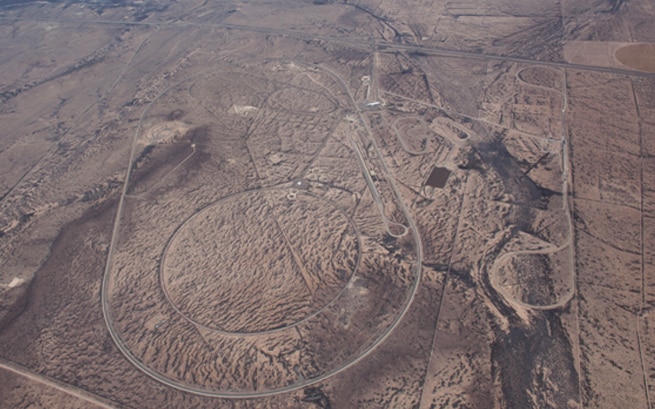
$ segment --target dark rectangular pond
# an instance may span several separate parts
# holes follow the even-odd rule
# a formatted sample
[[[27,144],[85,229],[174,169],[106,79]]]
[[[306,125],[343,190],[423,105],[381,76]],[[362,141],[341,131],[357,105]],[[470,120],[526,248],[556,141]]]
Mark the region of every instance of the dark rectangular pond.
[[[446,168],[440,167],[434,167],[430,174],[426,183],[426,185],[433,187],[439,188],[443,188],[446,184],[447,180],[451,173],[451,171]]]

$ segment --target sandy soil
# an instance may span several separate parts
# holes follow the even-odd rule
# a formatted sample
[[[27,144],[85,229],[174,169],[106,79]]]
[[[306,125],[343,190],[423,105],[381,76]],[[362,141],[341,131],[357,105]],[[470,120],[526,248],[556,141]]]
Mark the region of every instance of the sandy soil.
[[[655,304],[655,160],[655,82],[652,64],[655,10],[647,0],[626,2],[485,0],[420,3],[363,0],[355,4],[326,1],[210,2],[176,1],[25,4],[6,0],[0,13],[0,193],[0,408],[64,407],[195,408],[652,408],[655,331],[650,310]]]

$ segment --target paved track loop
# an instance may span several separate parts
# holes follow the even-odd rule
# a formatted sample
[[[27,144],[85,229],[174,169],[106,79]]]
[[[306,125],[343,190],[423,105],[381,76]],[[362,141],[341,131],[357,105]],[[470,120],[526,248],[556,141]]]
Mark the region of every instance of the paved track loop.
[[[198,387],[192,387],[167,377],[152,369],[136,356],[124,342],[114,326],[109,291],[113,256],[119,240],[121,219],[124,211],[128,188],[134,165],[139,137],[142,131],[142,123],[153,103],[181,83],[177,83],[165,90],[145,108],[140,118],[134,135],[123,187],[119,200],[105,267],[101,291],[102,310],[106,326],[114,342],[125,358],[144,374],[165,385],[187,392],[202,396],[228,398],[252,398],[270,396],[301,389],[309,385],[323,381],[355,365],[364,359],[394,331],[408,311],[415,297],[421,278],[422,249],[418,230],[396,187],[384,162],[381,160],[382,169],[403,215],[408,222],[409,227],[400,225],[406,230],[401,235],[411,232],[416,246],[416,259],[412,264],[413,280],[400,310],[382,333],[378,334],[374,341],[362,348],[358,355],[341,366],[313,378],[304,378],[299,382],[272,390],[252,391],[231,391],[211,390]],[[379,150],[369,128],[365,125],[364,120],[350,91],[343,80],[335,73],[322,66],[300,63],[321,70],[338,81],[349,97],[351,104],[350,110],[357,114],[377,152],[377,156],[381,157]],[[370,177],[367,165],[349,134],[362,172]],[[368,184],[372,194],[379,199],[374,185]],[[387,228],[393,223],[383,217],[382,221]],[[200,73],[193,76],[205,74]]]

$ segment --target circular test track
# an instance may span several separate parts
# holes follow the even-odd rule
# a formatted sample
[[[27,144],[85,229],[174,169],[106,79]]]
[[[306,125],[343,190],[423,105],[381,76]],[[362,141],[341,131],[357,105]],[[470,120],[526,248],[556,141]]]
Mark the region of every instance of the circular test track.
[[[362,256],[361,252],[362,244],[361,235],[352,217],[340,208],[334,202],[308,192],[301,192],[296,189],[287,189],[280,187],[270,187],[241,192],[231,195],[209,205],[193,215],[178,227],[167,242],[163,252],[159,273],[159,283],[169,304],[178,314],[191,323],[207,330],[226,335],[239,336],[265,335],[293,328],[315,317],[336,302],[336,301],[353,282],[360,264]],[[274,192],[278,190],[284,192],[288,191],[287,195],[281,194],[290,201],[295,201],[299,196],[323,202],[334,209],[336,213],[342,216],[354,234],[356,251],[354,265],[347,278],[339,290],[318,308],[299,319],[285,325],[250,331],[238,330],[228,330],[219,328],[215,325],[209,325],[205,322],[191,316],[189,312],[180,307],[165,279],[167,262],[167,258],[176,241],[190,225],[207,213],[218,207],[222,202],[226,201],[243,199],[244,196],[259,195],[265,192]]]
[[[401,201],[399,206],[408,221],[409,227],[403,225],[405,234],[411,230],[416,248],[416,261],[410,263],[409,271],[413,279],[407,288],[399,310],[394,314],[393,319],[362,348],[358,348],[355,354],[347,357],[344,363],[321,373],[316,376],[307,378],[302,377],[297,382],[270,390],[252,390],[228,391],[192,386],[166,376],[149,366],[141,359],[135,355],[119,334],[114,323],[109,291],[113,256],[118,243],[121,220],[130,179],[132,173],[137,143],[141,131],[143,119],[154,103],[165,94],[188,79],[168,88],[148,104],[141,115],[133,141],[126,175],[116,214],[101,287],[101,302],[104,319],[111,337],[124,357],[139,370],[151,378],[167,386],[183,391],[202,396],[224,398],[252,398],[270,396],[293,391],[327,379],[355,365],[365,358],[393,332],[407,312],[416,294],[421,278],[421,245],[417,229],[406,206]],[[345,88],[345,82],[330,70],[323,70],[330,76],[336,79]],[[305,320],[317,315],[335,300],[333,299],[327,305],[305,318]],[[349,215],[349,221],[357,233],[357,241],[360,242],[359,231]],[[390,187],[398,200],[400,195],[392,181]],[[297,200],[298,192],[294,190],[288,199]],[[367,175],[366,165],[360,160],[361,170]],[[355,105],[352,96],[346,86],[345,90],[350,97],[354,110]],[[358,254],[357,262],[358,267],[361,254]],[[207,72],[197,74],[191,77],[196,77]],[[352,276],[357,274],[356,267]],[[335,298],[339,298],[344,289]],[[316,69],[317,65],[310,65]],[[276,328],[271,331],[282,330]]]

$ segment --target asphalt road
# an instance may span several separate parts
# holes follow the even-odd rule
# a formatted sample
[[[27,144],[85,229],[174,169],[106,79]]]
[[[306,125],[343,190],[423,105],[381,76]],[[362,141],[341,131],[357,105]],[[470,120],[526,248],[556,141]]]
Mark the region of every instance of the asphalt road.
[[[416,294],[421,277],[421,271],[422,249],[418,230],[395,185],[390,177],[386,178],[390,183],[401,210],[408,221],[409,228],[413,235],[417,244],[417,259],[413,267],[416,278],[409,291],[409,295],[400,313],[383,333],[357,357],[336,370],[324,374],[286,387],[273,390],[250,392],[240,392],[218,391],[190,387],[168,378],[151,369],[132,353],[128,346],[124,343],[114,326],[111,308],[109,304],[110,274],[112,267],[112,261],[120,233],[120,221],[122,216],[130,178],[132,173],[138,139],[141,129],[141,124],[148,111],[148,106],[141,115],[137,129],[133,138],[125,180],[119,201],[115,219],[102,282],[101,297],[102,310],[106,326],[114,342],[125,358],[144,374],[161,383],[179,390],[203,396],[229,398],[252,398],[269,396],[297,390],[329,378],[355,365],[365,358],[393,332],[407,312]],[[373,145],[377,151],[377,145],[365,124],[362,114],[344,81],[335,73],[319,66],[315,66],[336,79],[348,94],[352,104],[352,108],[357,114],[364,125]],[[368,178],[367,182],[372,180],[364,159],[350,135],[362,172]],[[369,185],[379,206],[382,205],[374,185]],[[177,85],[177,83],[160,94],[151,104],[155,102],[169,90]],[[381,161],[385,174],[390,175],[383,161]],[[378,150],[377,157],[382,158]]]
[[[195,23],[180,21],[149,23],[145,22],[115,21],[98,19],[88,20],[57,18],[23,18],[0,16],[0,21],[42,21],[69,24],[140,26],[159,28],[177,28],[184,30],[193,27],[211,26],[217,28],[240,30],[281,35],[308,40],[322,40],[371,47],[381,51],[390,50],[417,52],[438,56],[501,61],[547,66],[562,69],[571,69],[601,72],[638,77],[655,77],[654,73],[646,73],[627,69],[611,68],[561,62],[540,61],[519,57],[497,55],[483,52],[473,52],[415,45],[405,45],[335,36],[317,35],[300,31],[255,27],[243,25]],[[130,153],[129,161],[113,227],[102,284],[101,299],[105,322],[112,338],[125,357],[140,370],[159,382],[178,389],[204,396],[248,398],[266,396],[298,389],[308,385],[304,383],[277,390],[252,393],[224,393],[185,387],[147,368],[137,357],[133,355],[117,334],[113,325],[111,311],[108,304],[108,293],[110,285],[109,273],[111,270],[113,253],[116,247],[120,231],[120,222],[135,155],[137,135],[141,129],[137,129]],[[391,177],[387,177],[387,181],[396,197],[399,206],[417,243],[417,260],[414,267],[417,278],[413,285],[409,299],[403,311],[378,341],[356,359],[337,371],[310,381],[319,382],[356,364],[372,352],[376,345],[384,341],[392,332],[406,313],[415,295],[421,275],[422,249],[418,230]],[[359,119],[365,128],[373,147],[378,153],[378,158],[382,158],[374,138],[344,81],[335,74],[331,73],[348,93]],[[360,152],[355,149],[361,167],[377,203],[379,198],[374,189],[366,163]],[[563,182],[565,209],[568,219],[570,234],[572,234],[568,193],[568,180],[566,176]],[[563,131],[563,151],[564,175],[568,175],[568,150]],[[384,161],[379,159],[387,176],[391,175]],[[9,364],[0,364],[3,368],[14,371]],[[565,130],[565,120],[563,111],[562,126]],[[121,80],[122,72],[112,86]],[[147,110],[143,110],[142,120]]]

